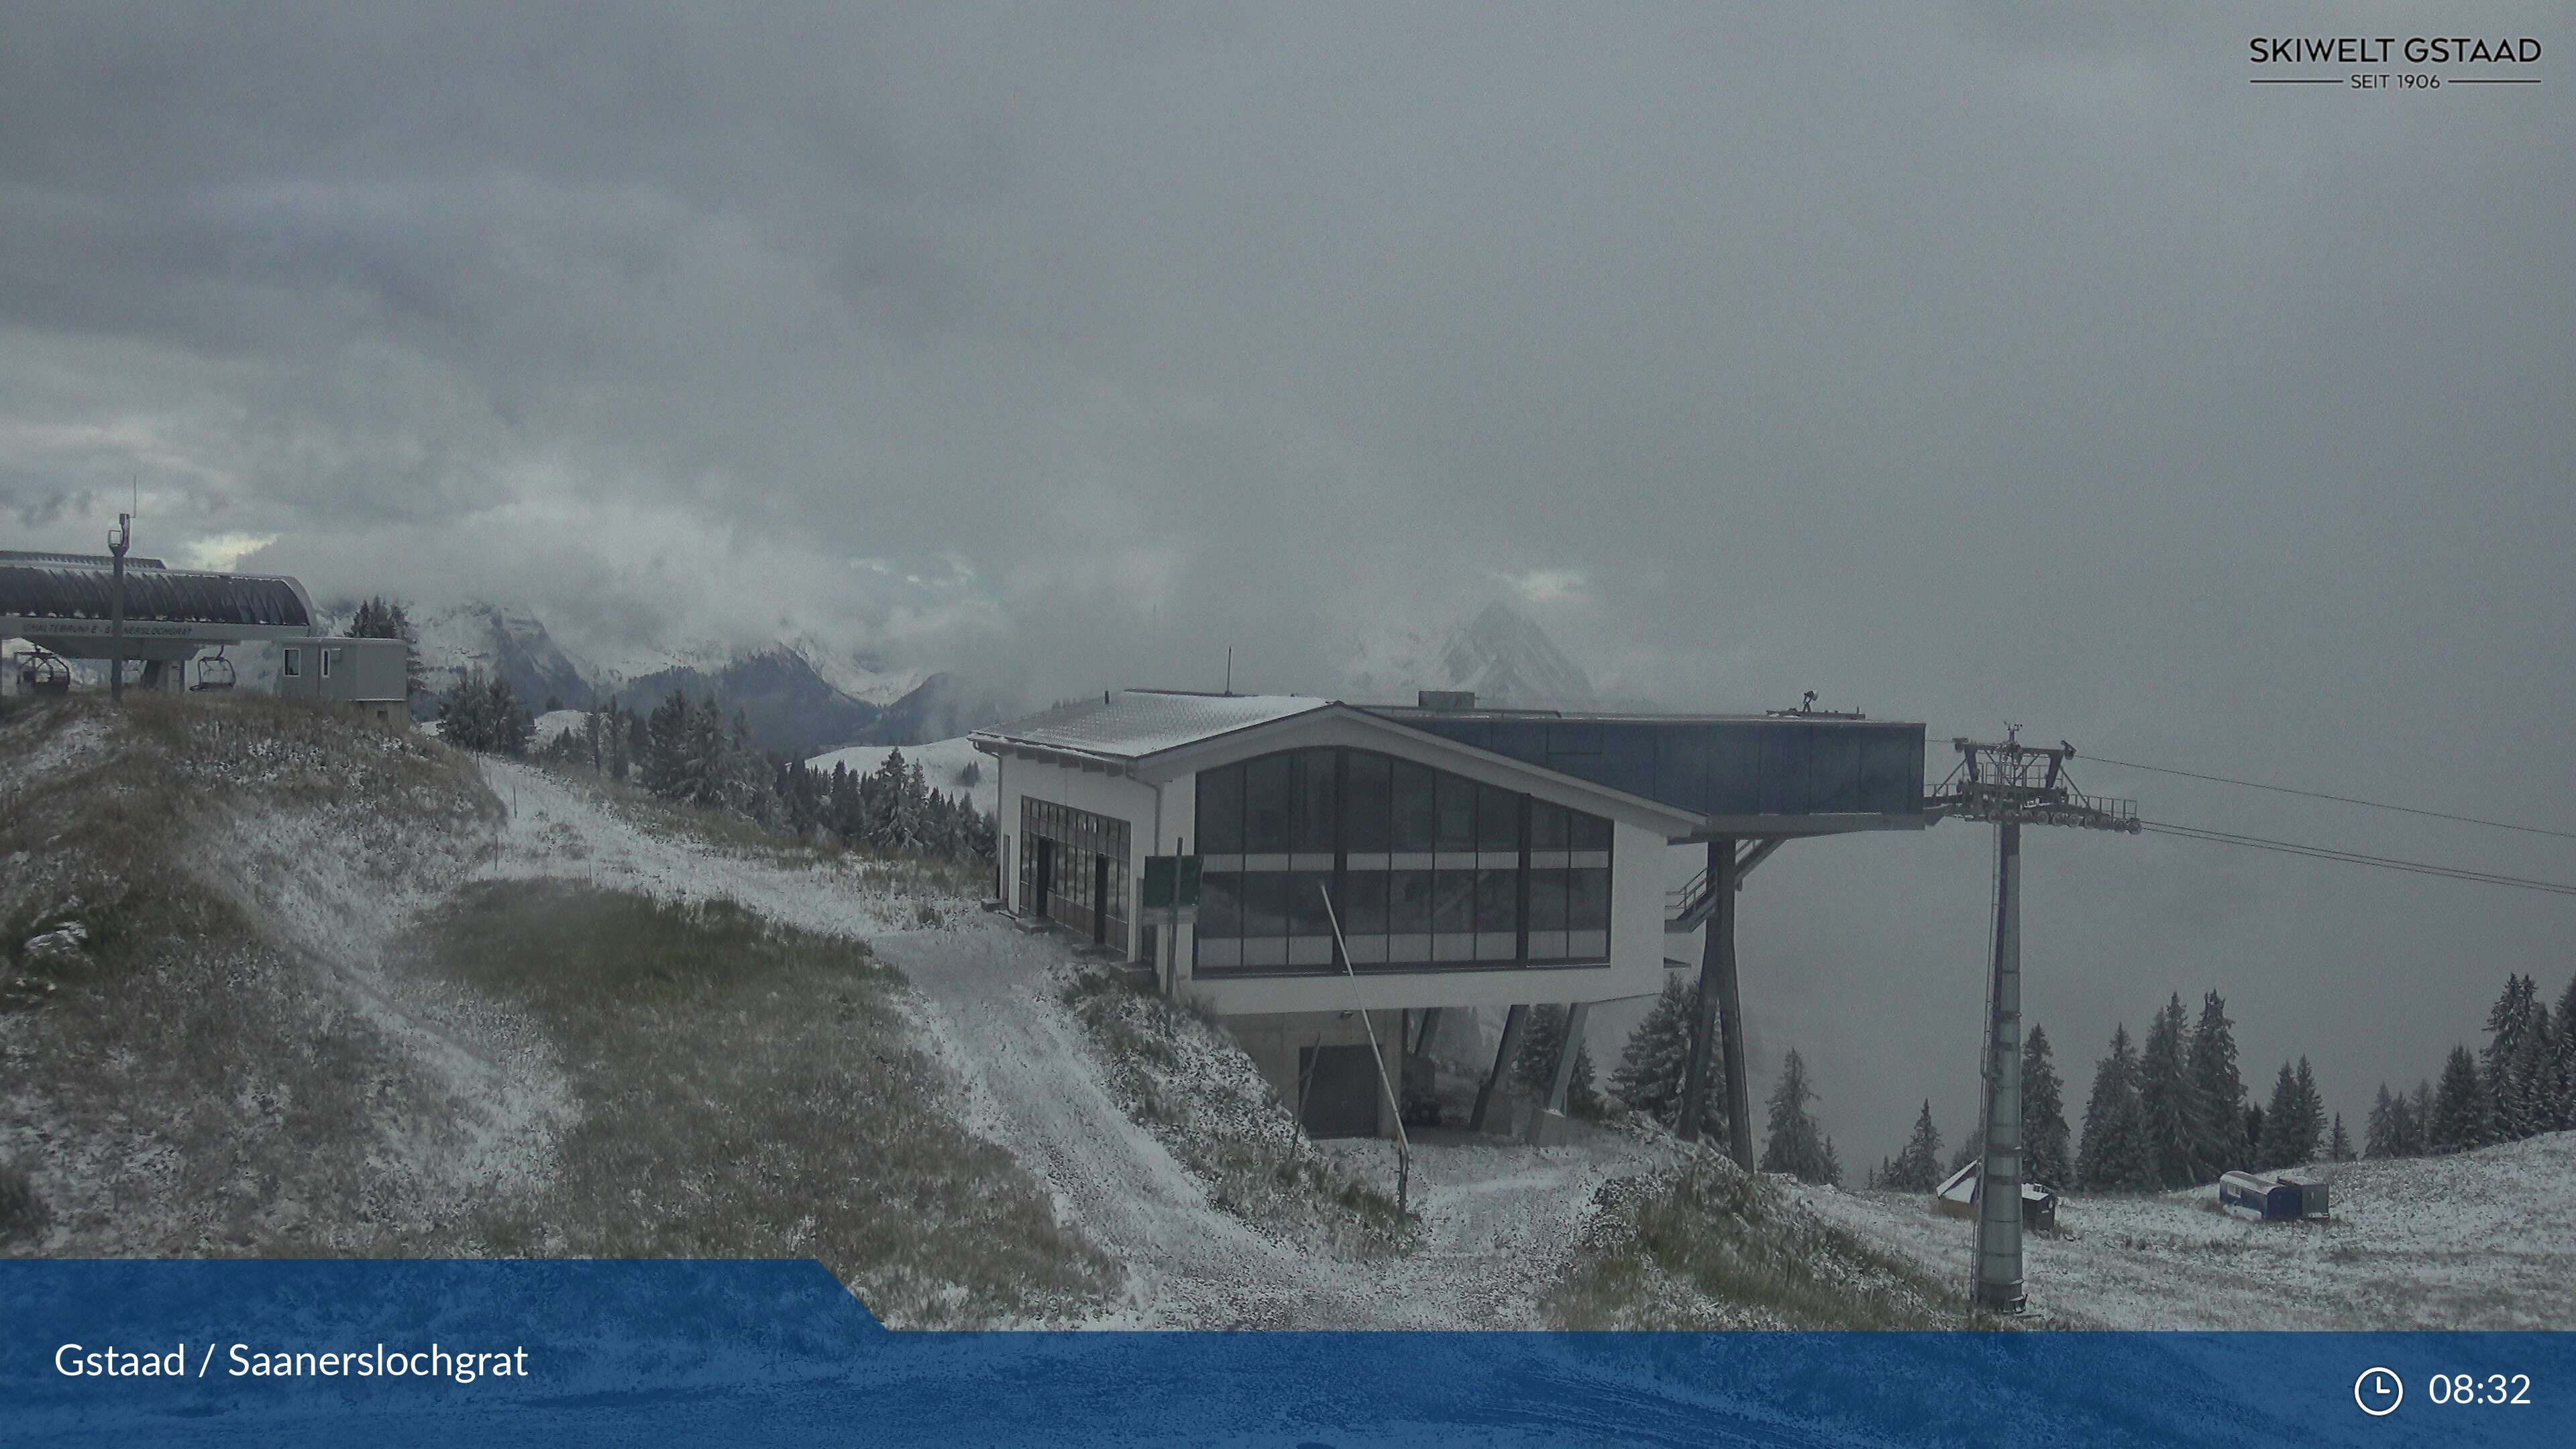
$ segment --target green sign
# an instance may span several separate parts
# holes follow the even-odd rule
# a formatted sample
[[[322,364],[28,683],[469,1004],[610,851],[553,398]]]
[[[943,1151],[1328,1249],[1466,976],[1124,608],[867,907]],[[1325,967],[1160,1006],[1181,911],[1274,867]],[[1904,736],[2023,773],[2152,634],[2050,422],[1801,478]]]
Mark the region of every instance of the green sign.
[[[1200,898],[1201,857],[1197,856],[1152,856],[1145,859],[1142,883],[1142,905],[1145,910],[1196,909]]]

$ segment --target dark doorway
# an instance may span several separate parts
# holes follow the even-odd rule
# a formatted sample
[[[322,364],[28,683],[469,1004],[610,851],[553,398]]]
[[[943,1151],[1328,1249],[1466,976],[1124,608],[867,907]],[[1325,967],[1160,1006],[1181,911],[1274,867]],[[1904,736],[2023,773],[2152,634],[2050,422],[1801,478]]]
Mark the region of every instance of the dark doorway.
[[[1378,1132],[1378,1101],[1381,1089],[1370,1048],[1364,1045],[1301,1048],[1299,1059],[1302,1123],[1311,1138],[1373,1136]]]
[[[1095,944],[1106,944],[1107,937],[1109,877],[1109,859],[1104,855],[1095,855],[1092,891],[1092,936]]]
[[[1056,846],[1054,841],[1041,837],[1036,841],[1035,892],[1035,914],[1042,919],[1051,919],[1050,898],[1053,886]]]

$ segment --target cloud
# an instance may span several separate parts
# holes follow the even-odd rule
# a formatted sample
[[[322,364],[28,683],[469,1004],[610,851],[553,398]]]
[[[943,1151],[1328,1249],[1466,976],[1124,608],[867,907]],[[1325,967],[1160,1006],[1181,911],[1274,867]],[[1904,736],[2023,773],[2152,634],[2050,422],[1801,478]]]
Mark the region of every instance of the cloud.
[[[229,533],[200,537],[185,545],[179,553],[188,568],[226,571],[234,569],[243,558],[278,541],[276,534]]]
[[[1126,682],[1216,683],[1331,690],[1349,642],[1394,623],[1438,631],[1498,595],[1538,613],[1609,694],[1693,707],[1769,708],[1801,693],[1979,734],[2008,717],[2131,757],[2327,782],[2405,779],[2427,799],[2574,817],[2576,579],[2563,545],[2576,531],[2576,297],[2564,260],[2576,92],[2554,82],[2509,95],[2275,95],[2245,83],[2240,19],[2214,4],[1806,9],[1381,7],[717,10],[677,3],[559,9],[461,1],[441,6],[14,6],[0,67],[0,506],[16,545],[91,549],[136,489],[143,549],[272,538],[242,559],[337,593],[525,601],[574,641],[809,635],[1020,680],[1040,699]],[[2258,896],[2214,926],[2263,945],[2277,1043],[2294,1046],[2298,992],[2345,994],[2376,933],[2443,969],[2371,978],[2384,1015],[2344,1033],[2353,1074],[2396,1073],[2427,1030],[2460,1031],[2449,968],[2548,959],[2561,929],[2525,906],[2327,884]],[[1884,993],[1891,1022],[1937,1003],[1892,960],[1922,939],[1938,886],[1936,831],[1866,884],[1784,869],[1773,922],[1845,941],[1843,987]],[[1877,1084],[1836,1109],[1856,1159],[1919,1098],[1878,1036],[1816,1065]],[[2182,948],[2145,940],[2087,958],[2101,981],[2149,983]],[[2068,1055],[2107,1032],[2108,986],[2048,1009]],[[2264,25],[2330,23],[2344,8],[2303,3]]]

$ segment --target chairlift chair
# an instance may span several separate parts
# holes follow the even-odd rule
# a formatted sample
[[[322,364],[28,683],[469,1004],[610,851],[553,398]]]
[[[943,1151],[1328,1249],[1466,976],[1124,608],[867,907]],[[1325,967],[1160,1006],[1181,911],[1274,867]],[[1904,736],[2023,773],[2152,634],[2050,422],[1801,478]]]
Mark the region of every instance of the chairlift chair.
[[[197,681],[191,686],[191,690],[229,690],[235,686],[237,676],[235,666],[223,653],[223,649],[219,645],[213,653],[197,661]]]
[[[38,647],[31,648],[18,656],[20,685],[24,692],[33,695],[69,695],[71,680],[71,669],[62,658],[49,650]]]

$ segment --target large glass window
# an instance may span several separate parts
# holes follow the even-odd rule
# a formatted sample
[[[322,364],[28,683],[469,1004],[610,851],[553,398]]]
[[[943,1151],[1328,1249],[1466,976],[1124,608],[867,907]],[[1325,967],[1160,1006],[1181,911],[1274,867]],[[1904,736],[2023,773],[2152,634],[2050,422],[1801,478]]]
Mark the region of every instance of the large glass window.
[[[1197,840],[1202,854],[1237,854],[1243,850],[1243,820],[1244,768],[1238,765],[1201,773],[1197,778]]]
[[[1129,823],[1024,795],[1017,856],[1022,908],[1122,950],[1127,946],[1130,884]]]
[[[1339,971],[1324,896],[1329,891],[1353,969],[1505,966],[1599,962],[1608,956],[1609,820],[1379,752],[1350,749],[1310,749],[1261,757],[1199,775],[1197,837],[1207,862],[1198,927],[1201,971]]]
[[[1394,850],[1391,809],[1391,775],[1394,762],[1390,757],[1367,751],[1347,751],[1347,775],[1344,819],[1345,849],[1354,853],[1382,853]]]
[[[1332,853],[1338,820],[1337,751],[1322,749],[1299,751],[1294,757],[1295,776],[1291,821],[1290,850],[1299,853]]]
[[[1393,792],[1394,850],[1401,852],[1422,852],[1431,850],[1437,837],[1437,810],[1434,788],[1435,772],[1426,766],[1400,759],[1391,761]]]

